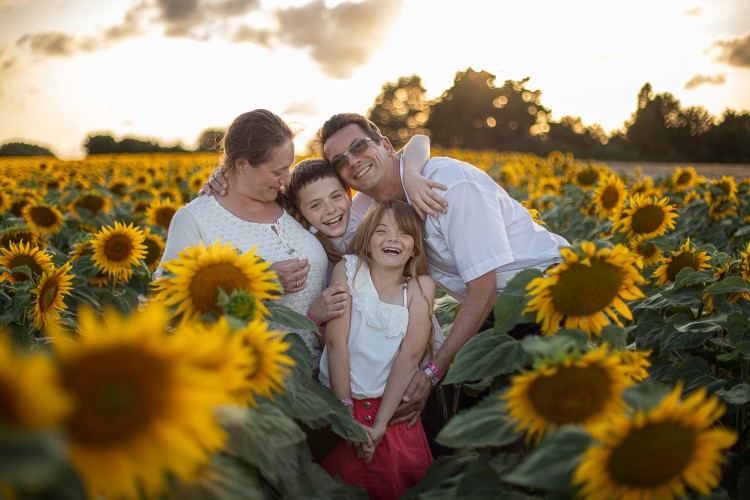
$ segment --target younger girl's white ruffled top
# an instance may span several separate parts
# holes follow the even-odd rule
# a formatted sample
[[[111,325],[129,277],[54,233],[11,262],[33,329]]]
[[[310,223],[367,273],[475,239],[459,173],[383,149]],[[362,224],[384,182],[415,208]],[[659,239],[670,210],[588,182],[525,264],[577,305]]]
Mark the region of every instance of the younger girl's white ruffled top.
[[[344,255],[347,281],[352,297],[351,322],[348,343],[352,397],[356,399],[379,397],[383,395],[386,383],[394,362],[399,352],[400,345],[406,333],[409,318],[405,293],[403,306],[385,303],[380,300],[371,278],[369,268],[363,263],[357,272],[358,257],[351,255]],[[330,375],[327,350],[324,349],[320,367],[320,381],[330,388]]]

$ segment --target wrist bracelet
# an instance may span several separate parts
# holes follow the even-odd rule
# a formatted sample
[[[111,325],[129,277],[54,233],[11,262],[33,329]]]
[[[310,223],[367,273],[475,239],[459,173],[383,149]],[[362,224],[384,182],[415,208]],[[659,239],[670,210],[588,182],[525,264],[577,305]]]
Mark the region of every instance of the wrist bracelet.
[[[427,364],[427,366],[435,375],[440,381],[442,378],[440,373],[436,366],[431,362]]]
[[[435,386],[439,384],[440,380],[430,367],[429,365],[424,368],[424,372],[429,378],[432,386]]]
[[[354,405],[354,403],[352,399],[351,398],[347,398],[345,399],[341,399],[341,402],[344,406],[349,407],[353,407]]]
[[[306,315],[314,324],[320,328],[324,328],[324,326],[325,324],[321,322],[314,317],[308,309]]]

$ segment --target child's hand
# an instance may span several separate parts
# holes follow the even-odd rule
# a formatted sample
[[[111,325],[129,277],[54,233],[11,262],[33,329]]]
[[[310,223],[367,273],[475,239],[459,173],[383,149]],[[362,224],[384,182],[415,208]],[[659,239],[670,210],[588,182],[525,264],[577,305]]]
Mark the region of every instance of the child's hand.
[[[433,181],[421,175],[410,177],[404,174],[404,183],[405,189],[412,203],[420,218],[425,219],[427,214],[436,217],[438,213],[446,213],[447,201],[441,196],[435,192],[433,188],[446,191],[448,187],[443,184]]]
[[[366,463],[370,463],[377,447],[382,440],[385,434],[385,426],[374,426],[370,427],[365,427],[365,431],[367,432],[369,439],[369,443],[362,443],[361,450],[363,456],[360,456]],[[359,449],[357,454],[359,455]]]
[[[324,290],[315,300],[311,305],[309,309],[310,314],[320,322],[325,323],[333,319],[342,315],[346,309],[349,299],[349,292],[337,281]]]

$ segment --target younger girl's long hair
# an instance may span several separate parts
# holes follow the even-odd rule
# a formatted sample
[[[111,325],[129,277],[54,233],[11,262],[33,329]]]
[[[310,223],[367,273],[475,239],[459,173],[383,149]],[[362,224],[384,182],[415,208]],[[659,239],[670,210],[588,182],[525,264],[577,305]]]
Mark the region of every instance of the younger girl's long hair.
[[[302,160],[292,169],[290,182],[280,200],[288,212],[308,230],[311,226],[303,217],[299,208],[300,203],[299,196],[300,189],[314,182],[328,178],[335,178],[341,183],[351,201],[351,191],[341,180],[331,166],[326,160],[318,158]],[[336,248],[327,236],[318,231],[314,234],[323,247],[330,261],[336,263],[341,260],[343,253]]]
[[[363,262],[369,268],[371,264],[371,258],[369,254],[369,244],[378,225],[387,212],[391,212],[399,228],[414,238],[413,255],[406,264],[403,276],[414,277],[428,274],[428,265],[424,235],[423,223],[414,209],[405,202],[396,199],[377,203],[370,207],[360,224],[348,249],[348,253],[358,255],[360,266]]]

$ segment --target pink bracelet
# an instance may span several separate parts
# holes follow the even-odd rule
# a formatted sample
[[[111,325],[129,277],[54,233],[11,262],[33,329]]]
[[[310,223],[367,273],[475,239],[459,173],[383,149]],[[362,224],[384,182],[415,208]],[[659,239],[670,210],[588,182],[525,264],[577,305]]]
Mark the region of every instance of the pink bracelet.
[[[306,314],[307,317],[320,328],[324,328],[325,324],[321,322],[314,317],[309,310],[308,310]]]
[[[347,399],[341,399],[341,402],[344,406],[349,407],[353,407],[354,405],[353,400],[349,398],[345,398]]]
[[[434,364],[430,362],[427,366],[435,375],[438,379],[439,380],[441,380],[441,375],[439,371]]]

